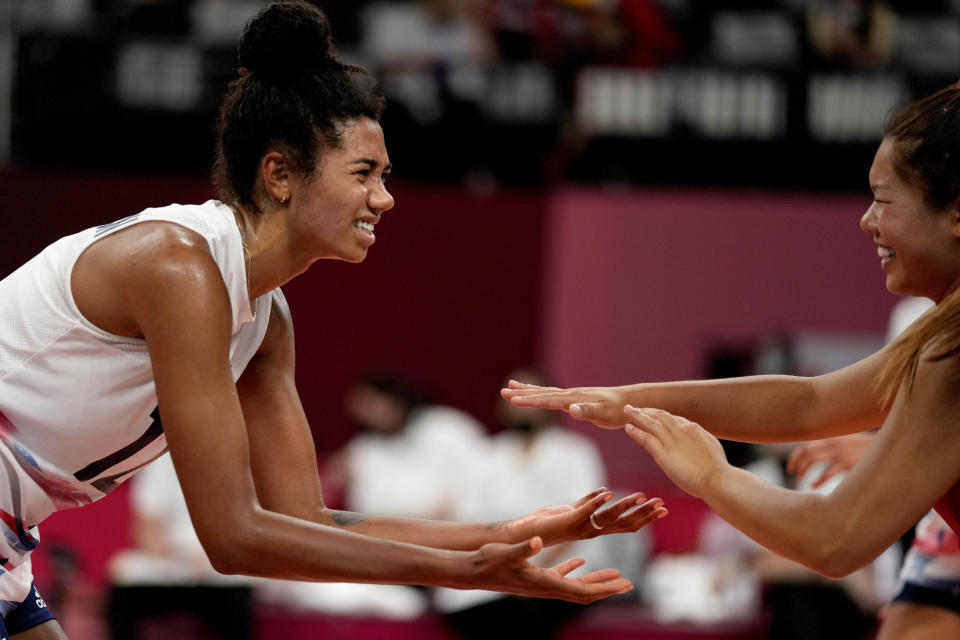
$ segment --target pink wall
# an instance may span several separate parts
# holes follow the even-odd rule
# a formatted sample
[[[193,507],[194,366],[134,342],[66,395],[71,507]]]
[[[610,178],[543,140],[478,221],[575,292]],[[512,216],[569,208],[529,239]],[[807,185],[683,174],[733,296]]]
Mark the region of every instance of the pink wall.
[[[717,342],[750,341],[777,331],[864,333],[882,335],[887,315],[895,300],[884,288],[884,277],[871,239],[858,228],[858,220],[871,198],[865,195],[645,188],[601,189],[571,188],[552,193],[545,268],[543,315],[540,348],[551,371],[564,386],[703,378],[705,350]],[[615,475],[645,477],[650,471],[648,457],[618,432],[603,432],[575,422],[576,428],[596,436]]]

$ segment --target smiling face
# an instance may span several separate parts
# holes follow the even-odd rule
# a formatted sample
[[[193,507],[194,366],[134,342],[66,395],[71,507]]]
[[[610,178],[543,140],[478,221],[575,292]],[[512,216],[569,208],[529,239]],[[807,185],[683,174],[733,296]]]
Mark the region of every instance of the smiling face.
[[[921,188],[902,180],[895,170],[895,142],[888,137],[880,145],[869,173],[869,178],[874,201],[863,216],[860,225],[863,230],[872,235],[877,246],[882,268],[886,273],[886,287],[893,293],[928,297],[937,302],[960,281],[960,228],[956,201],[941,210],[932,210],[925,200]]]
[[[303,245],[301,249],[313,258],[339,259],[350,262],[360,262],[365,259],[368,249],[375,242],[374,227],[382,214],[393,207],[395,201],[384,186],[391,167],[385,146],[383,133],[380,124],[366,117],[345,122],[342,126],[340,146],[323,148],[317,168],[311,175],[297,179],[293,187],[290,216],[296,227],[296,236]]]

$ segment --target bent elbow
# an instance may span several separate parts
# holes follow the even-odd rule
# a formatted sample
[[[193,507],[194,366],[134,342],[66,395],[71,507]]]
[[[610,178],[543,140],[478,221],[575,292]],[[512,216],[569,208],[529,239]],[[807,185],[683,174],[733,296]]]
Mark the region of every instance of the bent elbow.
[[[242,524],[238,526],[225,527],[213,535],[199,535],[201,544],[212,567],[219,573],[227,575],[257,575],[258,569],[257,559],[258,555],[255,541],[257,537],[251,524]]]
[[[205,548],[206,553],[211,565],[216,572],[226,575],[251,575],[248,564],[243,556],[232,549],[222,549],[218,547]]]
[[[866,566],[873,558],[864,556],[862,550],[851,544],[845,544],[842,536],[833,537],[832,542],[821,545],[808,561],[803,563],[811,569],[828,578],[835,579],[841,579]]]
[[[835,579],[840,579],[849,575],[861,567],[842,557],[826,559],[814,565],[809,565],[813,570],[828,578]]]

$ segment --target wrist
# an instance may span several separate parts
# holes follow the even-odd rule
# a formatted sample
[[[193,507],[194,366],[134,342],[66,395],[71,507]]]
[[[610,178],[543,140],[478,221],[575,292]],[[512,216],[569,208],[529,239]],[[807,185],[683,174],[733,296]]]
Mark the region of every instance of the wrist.
[[[694,495],[709,504],[712,501],[723,495],[726,490],[726,486],[733,482],[737,472],[741,470],[724,461],[712,467],[705,470],[700,485]]]
[[[438,557],[436,566],[430,577],[430,585],[459,589],[471,586],[472,569],[474,565],[473,558],[474,551],[445,551]]]
[[[486,524],[486,542],[493,542],[511,544],[529,539],[538,533],[535,532],[535,523],[530,517],[522,517],[509,520],[497,521]]]
[[[647,407],[657,407],[656,403],[651,401],[649,392],[651,387],[650,383],[635,383],[635,384],[613,387],[612,390],[622,406],[629,405],[642,408]]]

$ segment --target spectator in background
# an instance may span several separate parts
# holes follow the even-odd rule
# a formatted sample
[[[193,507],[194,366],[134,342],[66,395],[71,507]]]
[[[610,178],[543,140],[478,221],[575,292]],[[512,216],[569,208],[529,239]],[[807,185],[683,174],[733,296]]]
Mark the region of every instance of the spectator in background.
[[[840,69],[881,67],[889,61],[895,50],[895,16],[888,3],[883,0],[817,0],[809,3],[806,11],[807,33],[815,62],[821,66]]]
[[[492,437],[486,456],[473,456],[472,463],[461,468],[460,473],[467,481],[461,487],[460,499],[453,501],[454,511],[448,514],[453,519],[470,520],[499,518],[530,505],[605,483],[605,470],[598,448],[588,437],[571,432],[555,422],[555,414],[547,410],[520,409],[501,399],[497,405],[497,417],[503,430]],[[452,628],[465,640],[489,640],[509,628],[511,637],[522,637],[528,640],[552,638],[561,627],[584,610],[582,606],[527,598],[505,597],[488,592],[435,589],[434,606],[446,616]],[[549,564],[561,557],[577,556],[588,558],[588,563],[600,562],[606,550],[595,541],[569,543],[558,549],[556,558],[547,556],[537,560]],[[541,372],[528,368],[511,372],[510,378],[543,385],[550,384]]]
[[[385,114],[387,128],[391,131],[392,139],[400,148],[416,149],[418,158],[444,157],[443,163],[427,162],[429,179],[460,179],[469,173],[489,166],[500,152],[490,144],[483,108],[489,89],[488,69],[496,57],[496,47],[488,31],[470,9],[469,0],[414,0],[410,2],[374,2],[364,9],[360,19],[362,34],[360,50],[382,80],[384,92],[391,101],[391,107]],[[470,154],[458,153],[463,148],[472,149]],[[402,159],[404,166],[416,164]]]
[[[385,514],[430,519],[445,518],[454,510],[453,503],[463,495],[457,485],[464,469],[470,467],[486,448],[486,430],[482,424],[463,411],[434,402],[406,377],[392,373],[375,373],[362,378],[348,393],[345,401],[348,413],[356,423],[358,431],[332,463],[342,473],[346,490],[346,509],[362,511],[382,508]]]
[[[465,0],[417,0],[408,3],[374,2],[365,9],[361,18],[363,36],[360,48],[382,78],[384,91],[407,112],[417,125],[429,125],[442,120],[448,110],[480,102],[485,90],[484,69],[494,58],[495,48],[486,31],[466,8]]]

